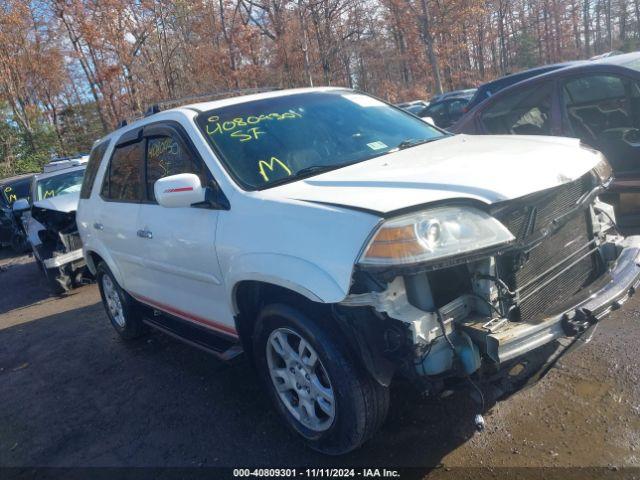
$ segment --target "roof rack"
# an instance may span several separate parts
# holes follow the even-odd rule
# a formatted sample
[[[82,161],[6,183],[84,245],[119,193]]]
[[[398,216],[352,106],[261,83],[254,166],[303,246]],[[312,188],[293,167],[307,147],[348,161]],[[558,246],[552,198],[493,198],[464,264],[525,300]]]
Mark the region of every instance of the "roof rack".
[[[262,93],[279,90],[281,89],[277,87],[259,87],[257,88],[253,88],[226,90],[190,96],[175,99],[163,100],[150,107],[146,113],[153,112],[149,114],[157,113],[160,111],[186,104],[217,100],[224,98]]]
[[[61,170],[79,166],[84,165],[88,162],[88,154],[79,154],[81,155],[66,157],[59,157],[51,159],[48,163],[46,163],[43,167],[42,173],[49,173]]]
[[[75,155],[59,157],[51,157],[47,163],[47,164],[52,163],[64,161],[77,160],[89,155],[89,153],[86,153],[82,152],[84,153],[79,153]]]
[[[259,87],[257,88],[237,89],[220,91],[172,99],[163,100],[149,107],[142,116],[139,115],[124,119],[118,124],[118,129],[123,127],[136,120],[150,116],[165,110],[187,104],[194,103],[217,100],[237,96],[248,95],[273,91],[280,90],[280,87]]]

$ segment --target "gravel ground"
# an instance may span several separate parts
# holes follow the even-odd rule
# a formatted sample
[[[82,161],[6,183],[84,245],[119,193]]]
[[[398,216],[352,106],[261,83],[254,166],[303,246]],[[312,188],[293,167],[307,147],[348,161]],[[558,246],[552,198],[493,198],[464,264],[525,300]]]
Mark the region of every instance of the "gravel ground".
[[[158,467],[229,466],[378,466],[417,467],[421,475],[437,476],[460,467],[560,467],[583,466],[606,467],[615,472],[619,467],[640,466],[640,398],[638,350],[640,335],[640,300],[637,296],[601,323],[591,343],[567,355],[542,381],[496,405],[486,416],[486,432],[474,433],[471,403],[461,396],[442,401],[424,400],[402,385],[393,389],[390,414],[380,433],[360,450],[339,458],[327,458],[305,448],[283,427],[259,388],[252,370],[243,359],[230,366],[156,331],[129,345],[119,340],[108,322],[95,285],[85,286],[62,298],[50,298],[35,263],[28,257],[9,257],[6,250],[0,251],[0,467],[55,466],[59,467],[148,466]]]

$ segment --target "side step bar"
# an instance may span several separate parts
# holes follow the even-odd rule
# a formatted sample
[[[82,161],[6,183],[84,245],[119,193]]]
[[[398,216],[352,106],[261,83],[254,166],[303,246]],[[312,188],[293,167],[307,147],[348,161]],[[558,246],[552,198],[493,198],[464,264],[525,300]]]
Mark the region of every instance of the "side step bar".
[[[231,361],[241,355],[243,351],[241,344],[225,338],[206,328],[157,310],[150,309],[151,315],[148,315],[143,318],[144,323],[190,345],[200,349],[209,353],[224,361]]]

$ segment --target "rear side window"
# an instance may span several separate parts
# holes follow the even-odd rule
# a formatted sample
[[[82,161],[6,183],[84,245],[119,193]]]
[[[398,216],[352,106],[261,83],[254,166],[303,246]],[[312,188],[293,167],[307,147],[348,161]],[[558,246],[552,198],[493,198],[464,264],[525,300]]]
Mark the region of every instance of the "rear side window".
[[[623,78],[615,75],[585,75],[571,80],[565,83],[563,92],[569,104],[581,104],[586,103],[595,104],[612,100],[625,98],[626,93]]]
[[[109,167],[106,173],[101,192],[103,198],[115,201],[128,202],[140,202],[143,196],[143,184],[141,178],[142,163],[144,156],[144,141],[133,143],[120,147],[116,147],[110,161]]]
[[[87,199],[90,197],[97,173],[109,143],[108,140],[97,145],[91,150],[80,193],[80,198]]]
[[[180,139],[172,136],[156,136],[148,139],[146,169],[147,199],[155,202],[154,185],[157,180],[164,177],[184,173],[193,173],[199,176],[202,185],[207,185],[207,179],[201,162],[193,156],[191,152]]]
[[[562,93],[564,111],[571,127],[572,133],[596,148],[602,149],[604,143],[619,142],[637,142],[638,112],[638,92],[637,87],[625,78],[614,75],[597,74],[599,75],[586,75],[569,80],[563,86]]]
[[[640,83],[623,76],[598,73],[600,74],[586,74],[568,79],[562,86],[562,97],[563,117],[566,134],[580,139],[585,143],[602,152],[608,159],[617,173],[638,171],[638,145],[640,145]]]

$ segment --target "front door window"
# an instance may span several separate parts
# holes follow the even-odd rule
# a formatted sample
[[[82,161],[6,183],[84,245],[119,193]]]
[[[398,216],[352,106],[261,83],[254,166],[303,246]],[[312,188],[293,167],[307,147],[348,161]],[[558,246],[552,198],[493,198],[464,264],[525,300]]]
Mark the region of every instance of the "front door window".
[[[501,97],[496,100],[481,113],[481,120],[487,132],[491,134],[545,135],[551,135],[551,109],[553,85],[550,81],[542,84],[538,83],[526,88],[518,89],[512,93]]]

